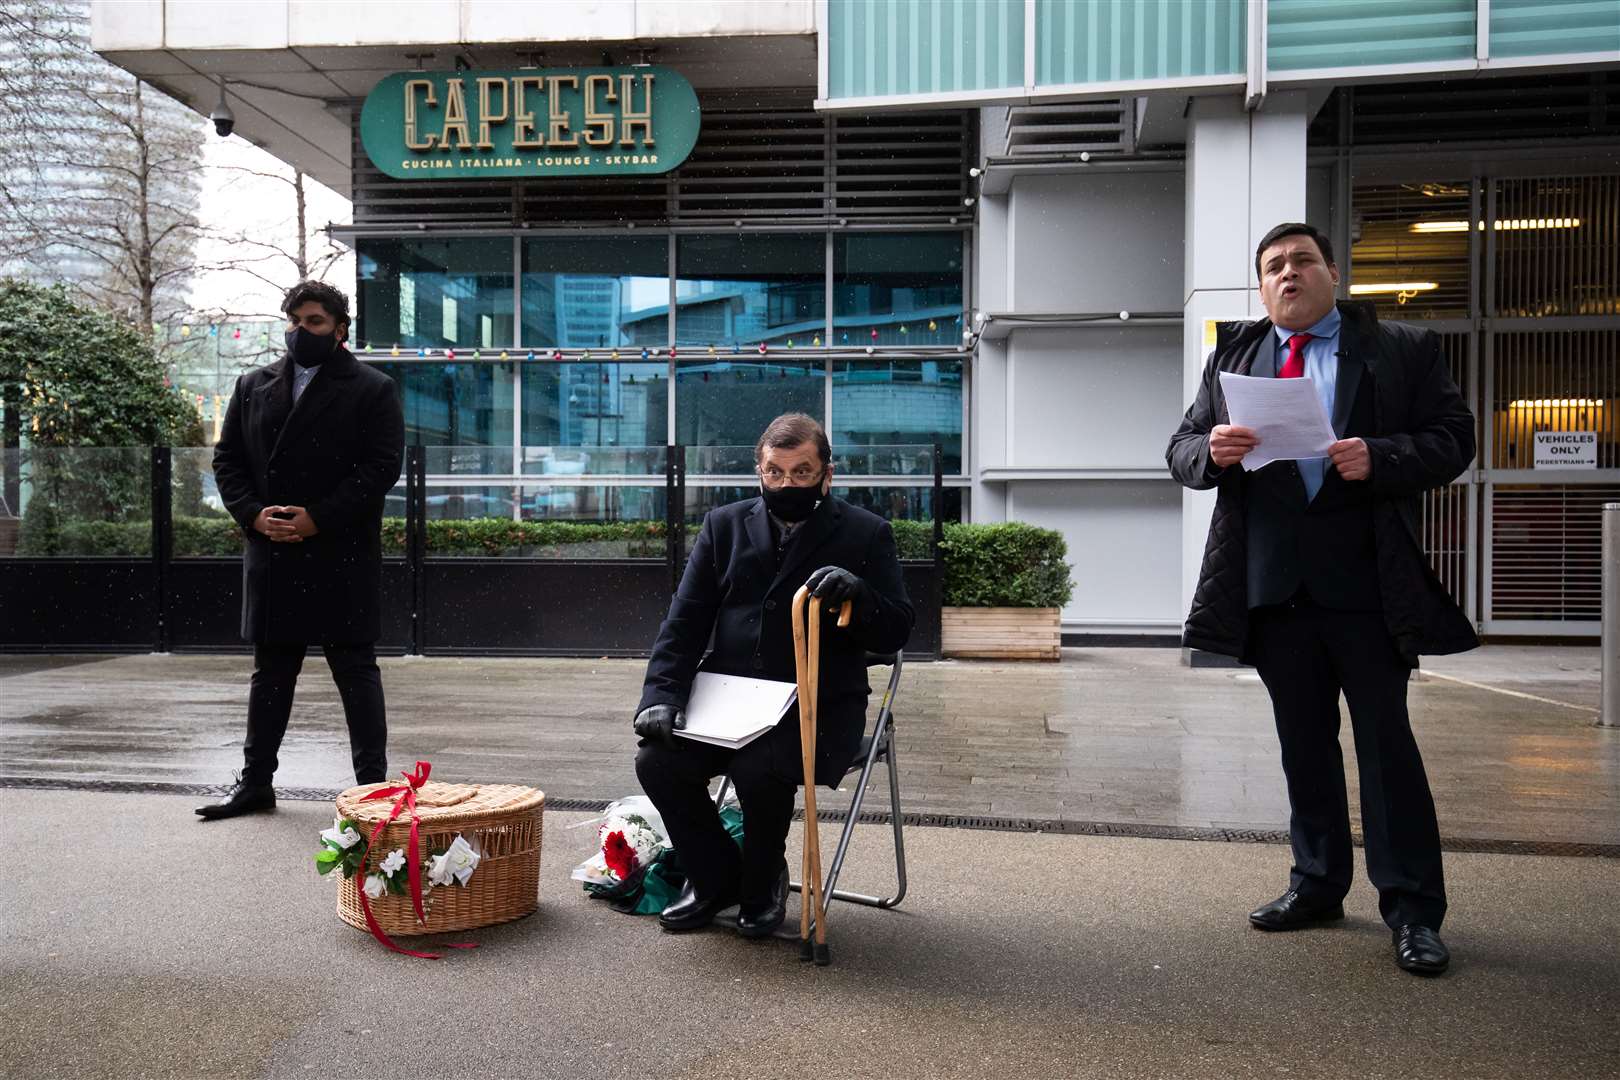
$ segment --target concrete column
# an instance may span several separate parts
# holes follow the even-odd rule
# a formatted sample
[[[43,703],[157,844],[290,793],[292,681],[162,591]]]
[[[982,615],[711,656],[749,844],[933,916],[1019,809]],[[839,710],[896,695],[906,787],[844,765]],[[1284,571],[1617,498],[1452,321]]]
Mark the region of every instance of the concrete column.
[[[1191,404],[1213,343],[1206,335],[1206,323],[1263,316],[1252,257],[1259,238],[1278,222],[1307,219],[1306,133],[1310,116],[1304,92],[1271,93],[1260,110],[1247,113],[1239,96],[1194,98],[1188,116],[1185,245],[1184,403]],[[1182,609],[1190,608],[1216,493],[1182,490]]]

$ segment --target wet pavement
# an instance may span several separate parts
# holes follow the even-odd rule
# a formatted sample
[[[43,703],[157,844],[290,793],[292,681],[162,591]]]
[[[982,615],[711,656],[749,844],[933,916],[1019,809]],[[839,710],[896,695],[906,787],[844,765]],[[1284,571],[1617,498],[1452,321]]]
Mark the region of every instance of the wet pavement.
[[[1419,1078],[1620,1076],[1620,730],[1597,728],[1597,649],[1496,647],[1432,662],[1411,688],[1414,724],[1429,764],[1447,844],[1449,974],[1427,981],[1397,972],[1372,889],[1358,879],[1341,925],[1283,936],[1251,931],[1243,913],[1281,890],[1289,857],[1278,843],[1204,843],[1146,838],[1216,829],[1273,841],[1287,816],[1266,696],[1251,671],[1183,668],[1176,650],[1068,649],[1062,664],[916,663],[903,676],[898,729],[904,808],[979,827],[906,829],[910,892],[898,911],[836,906],[829,925],[833,967],[802,966],[790,943],[748,943],[721,929],[677,937],[586,898],[567,875],[594,842],[587,814],[557,809],[566,800],[600,801],[635,791],[628,726],[642,671],[635,661],[385,659],[393,765],[431,759],[436,778],[528,782],[548,791],[540,911],[516,923],[456,936],[482,946],[433,963],[397,957],[336,919],[333,886],[312,871],[316,834],[332,820],[322,792],[349,783],[342,709],[318,656],[307,663],[277,783],[285,795],[274,813],[205,825],[189,810],[238,765],[249,660],[238,656],[0,657],[0,820],[19,862],[0,879],[0,1010],[14,1036],[0,1044],[0,1077],[177,1077],[793,1077]],[[886,893],[896,880],[886,826],[859,826],[843,886]]]
[[[956,662],[908,664],[895,710],[904,811],[1025,821],[1266,830],[1286,827],[1287,807],[1268,699],[1252,670],[1184,667],[1175,649],[1066,649],[1061,664]],[[1597,648],[1492,646],[1462,656],[1431,658],[1410,688],[1412,714],[1447,840],[1620,845],[1620,729],[1596,727],[1600,675]],[[391,765],[431,759],[439,776],[532,784],[561,799],[606,800],[637,791],[629,719],[639,692],[643,663],[626,660],[403,658],[382,660],[389,709]],[[0,656],[0,780],[155,782],[186,786],[222,784],[239,765],[250,660],[243,656],[147,655],[97,658]],[[318,653],[306,662],[276,783],[293,788],[340,789],[352,783],[341,704]],[[1352,787],[1354,751],[1347,721],[1341,736]],[[869,807],[886,806],[886,792],[874,791]]]

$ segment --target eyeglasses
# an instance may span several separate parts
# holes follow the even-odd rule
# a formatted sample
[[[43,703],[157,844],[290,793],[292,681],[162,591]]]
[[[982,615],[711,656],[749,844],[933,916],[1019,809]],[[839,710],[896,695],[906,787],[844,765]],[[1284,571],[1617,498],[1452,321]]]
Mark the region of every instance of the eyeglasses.
[[[774,466],[765,466],[757,470],[762,479],[769,485],[778,486],[790,479],[795,486],[806,486],[819,479],[821,470],[809,465],[800,465],[787,473]]]

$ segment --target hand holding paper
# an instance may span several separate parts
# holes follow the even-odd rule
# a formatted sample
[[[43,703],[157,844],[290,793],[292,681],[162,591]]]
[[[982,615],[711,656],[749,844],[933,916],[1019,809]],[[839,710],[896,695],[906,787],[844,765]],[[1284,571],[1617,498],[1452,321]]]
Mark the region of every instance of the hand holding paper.
[[[1254,430],[1259,444],[1242,458],[1243,467],[1252,471],[1278,460],[1293,460],[1325,457],[1337,439],[1310,378],[1275,379],[1245,376],[1223,371],[1219,377],[1232,425]]]

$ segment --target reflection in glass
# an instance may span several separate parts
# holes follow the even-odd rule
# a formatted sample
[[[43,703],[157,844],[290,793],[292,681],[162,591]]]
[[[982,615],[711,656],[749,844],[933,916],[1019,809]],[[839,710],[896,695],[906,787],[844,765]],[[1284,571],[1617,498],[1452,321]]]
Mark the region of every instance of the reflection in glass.
[[[151,554],[151,460],[148,448],[37,448],[0,450],[0,489],[5,499],[0,508],[0,554],[27,557],[89,556],[145,556]]]
[[[399,382],[404,406],[407,445],[444,446],[511,446],[513,426],[512,377],[513,367],[510,363],[469,361],[456,363],[414,362],[379,363],[374,366]]]
[[[525,348],[606,348],[636,346],[660,349],[667,345],[668,279],[668,240],[660,236],[529,239],[523,244],[522,314]]]
[[[358,325],[353,339],[378,348],[502,348],[514,344],[514,289],[512,241],[505,238],[461,238],[428,240],[366,239],[357,240]]]
[[[850,472],[861,474],[899,471],[883,454],[868,459],[855,454],[856,448],[913,444],[942,444],[944,472],[957,475],[962,472],[963,360],[956,358],[933,360],[864,360],[835,362],[832,386],[832,430],[828,433],[836,454],[852,455]],[[932,472],[931,462],[923,471]]]
[[[525,446],[649,446],[667,443],[669,378],[667,362],[629,363],[620,362],[580,363],[534,361],[522,365],[523,403],[523,442]]]
[[[242,533],[224,507],[213,474],[213,448],[175,448],[171,451],[172,553],[175,558],[200,557],[233,557],[242,554],[243,540]]]
[[[721,358],[677,362],[676,414],[677,442],[690,446],[753,445],[770,421],[785,412],[804,412],[820,420],[824,417],[825,363],[819,360],[783,357],[779,360],[737,361]]]
[[[901,234],[844,233],[834,237],[833,272],[835,345],[960,346],[963,299],[963,238],[960,232],[926,232]]]
[[[725,236],[682,236],[677,240],[676,344],[686,346],[740,347],[768,343],[785,346],[790,339],[796,344],[810,345],[825,334],[825,241],[821,235],[756,234]]]

